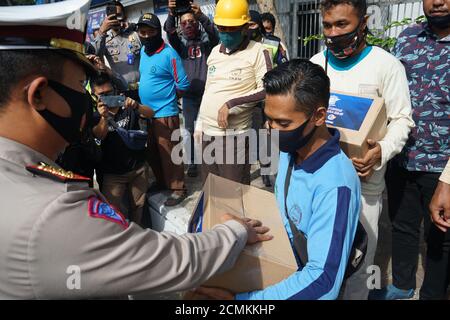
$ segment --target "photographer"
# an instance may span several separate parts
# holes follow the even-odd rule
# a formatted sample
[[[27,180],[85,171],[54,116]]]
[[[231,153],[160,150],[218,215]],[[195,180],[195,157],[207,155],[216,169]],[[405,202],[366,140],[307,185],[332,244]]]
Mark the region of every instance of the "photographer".
[[[149,183],[149,175],[148,168],[145,161],[144,148],[141,150],[134,150],[129,147],[114,127],[114,123],[120,128],[127,130],[139,130],[139,118],[151,118],[154,114],[153,110],[148,106],[144,106],[129,97],[125,99],[122,107],[118,106],[110,107],[101,100],[106,96],[114,95],[115,91],[111,79],[106,73],[102,73],[101,75],[91,81],[91,85],[93,92],[98,98],[97,112],[94,115],[94,125],[93,132],[96,138],[102,140],[102,148],[103,156],[99,168],[103,175],[103,182],[101,186],[102,192],[110,202],[114,206],[121,209],[122,212],[128,211],[128,219],[138,224],[142,225],[142,212],[145,200],[145,196]],[[123,199],[125,192],[130,193],[131,202],[129,210],[124,210]]]
[[[125,11],[123,5],[118,1],[113,1],[107,8],[107,16],[103,22],[93,43],[96,50],[96,55],[103,59],[104,56],[107,60],[112,70],[123,77],[126,81],[126,85],[127,89],[126,96],[132,97],[135,100],[139,101],[138,91],[139,73],[140,50],[142,46],[135,31],[135,24],[128,23]]]
[[[218,33],[214,25],[201,10],[198,4],[190,3],[190,7],[188,11],[182,11],[187,9],[177,6],[177,0],[169,0],[169,15],[164,26],[170,45],[175,49],[182,59],[187,76],[191,84],[190,88],[186,91],[183,97],[183,113],[186,129],[190,133],[191,139],[191,163],[188,168],[187,175],[193,177],[197,176],[197,168],[194,163],[194,145],[193,140],[194,124],[197,117],[205,87],[207,72],[207,60],[212,50],[219,42]],[[180,18],[181,32],[180,34],[176,27],[176,20],[177,14]],[[201,30],[200,25],[203,27]]]
[[[91,100],[92,105],[87,109],[86,116],[86,122],[81,132],[80,138],[76,141],[70,144],[65,148],[64,152],[60,154],[56,162],[59,165],[64,169],[79,175],[90,178],[89,186],[93,188],[93,180],[95,168],[101,159],[101,151],[100,147],[95,141],[93,133],[93,119],[94,101]],[[97,174],[97,180],[99,177]]]

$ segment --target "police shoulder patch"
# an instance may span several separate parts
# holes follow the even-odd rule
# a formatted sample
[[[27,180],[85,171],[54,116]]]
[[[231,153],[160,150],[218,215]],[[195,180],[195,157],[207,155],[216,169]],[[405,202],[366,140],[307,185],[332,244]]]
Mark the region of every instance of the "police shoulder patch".
[[[95,196],[91,196],[88,201],[88,212],[91,217],[103,219],[118,224],[124,228],[124,229],[128,228],[129,224],[123,215],[116,209],[106,202],[102,200]]]
[[[90,178],[78,175],[70,171],[62,170],[64,169],[54,167],[43,162],[38,163],[40,164],[34,165],[30,165],[26,166],[26,170],[38,176],[43,176],[59,182],[65,183],[70,182],[90,182]]]

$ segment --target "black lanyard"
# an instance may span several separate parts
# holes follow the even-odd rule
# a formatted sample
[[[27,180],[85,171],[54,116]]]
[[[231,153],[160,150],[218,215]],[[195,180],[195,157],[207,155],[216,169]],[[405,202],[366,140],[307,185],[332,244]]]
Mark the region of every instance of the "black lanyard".
[[[294,156],[291,156],[288,167],[285,180],[284,193],[284,201],[285,215],[289,223],[290,227],[293,237],[293,245],[296,252],[297,256],[300,260],[301,265],[302,269],[306,264],[308,260],[307,245],[307,241],[303,233],[299,230],[297,228],[289,216],[289,212],[287,206],[287,199],[290,182],[291,177],[294,164]]]

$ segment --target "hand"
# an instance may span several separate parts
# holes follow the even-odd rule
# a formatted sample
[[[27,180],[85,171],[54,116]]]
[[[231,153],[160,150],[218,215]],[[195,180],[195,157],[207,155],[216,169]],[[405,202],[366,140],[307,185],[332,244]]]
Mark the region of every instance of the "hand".
[[[101,71],[105,71],[108,69],[100,57],[95,55],[87,55],[86,57],[95,67],[96,68]]]
[[[101,27],[99,29],[99,33],[102,34],[106,34],[107,31],[114,27],[116,27],[120,26],[120,23],[118,19],[117,21],[116,14],[111,14],[113,15],[108,16],[102,23]]]
[[[172,15],[174,15],[174,13],[176,6],[176,0],[169,0],[168,3],[169,13]]]
[[[248,236],[247,241],[247,245],[251,245],[258,242],[267,241],[273,239],[273,235],[269,235],[265,234],[271,229],[262,225],[261,221],[247,218],[242,219],[232,214],[227,213],[223,215],[220,218],[223,223],[230,220],[234,220],[242,224],[247,230],[247,234]]]
[[[353,158],[351,159],[355,168],[357,171],[359,176],[367,179],[369,177],[373,174],[374,169],[373,168],[376,164],[380,162],[382,154],[381,151],[381,147],[379,143],[368,138],[367,142],[369,146],[369,149],[363,159],[357,158]]]
[[[194,17],[197,18],[201,16],[203,14],[199,5],[192,2],[191,3],[191,8],[194,14]]]
[[[446,232],[450,227],[450,185],[439,180],[439,182],[429,205],[430,215],[433,222],[441,231]]]
[[[102,118],[108,118],[109,114],[109,110],[106,104],[105,104],[100,100],[97,105],[97,108],[98,112]]]
[[[139,108],[140,104],[136,101],[129,97],[126,97],[124,105],[126,109],[127,108],[135,109]]]
[[[225,289],[218,288],[200,287],[195,289],[194,288],[194,293],[205,296],[211,299],[220,300],[233,300],[235,299],[235,295],[231,292]]]
[[[226,129],[228,126],[228,121],[229,109],[226,103],[219,109],[218,114],[218,124],[220,128]]]

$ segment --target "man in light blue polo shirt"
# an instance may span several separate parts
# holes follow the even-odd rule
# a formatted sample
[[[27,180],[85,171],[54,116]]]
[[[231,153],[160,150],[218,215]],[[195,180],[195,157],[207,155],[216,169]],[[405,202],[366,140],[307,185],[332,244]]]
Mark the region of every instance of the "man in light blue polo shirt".
[[[351,162],[341,150],[339,144],[339,132],[334,129],[327,129],[325,122],[330,94],[330,82],[322,67],[308,61],[296,59],[282,65],[267,73],[264,79],[266,94],[265,112],[271,128],[279,130],[279,147],[281,151],[275,191],[276,198],[291,244],[294,238],[286,212],[296,228],[304,234],[307,240],[307,262],[304,267],[282,281],[263,290],[234,294],[221,289],[211,288],[198,288],[198,292],[215,298],[247,300],[298,299],[336,299],[340,291],[356,231],[360,213],[361,190],[358,176]],[[285,182],[290,165],[292,167],[287,194],[285,196]]]
[[[189,82],[180,57],[174,49],[164,43],[162,36],[162,30],[159,18],[154,14],[146,13],[138,20],[138,35],[143,46],[141,50],[139,95],[142,103],[151,107],[155,112],[151,127],[147,159],[156,178],[157,186],[162,189],[170,189],[172,193],[165,203],[166,206],[175,206],[184,200],[186,196],[186,189],[184,183],[184,169],[182,164],[174,164],[171,158],[172,150],[178,142],[170,140],[172,133],[180,128],[179,111],[177,101],[189,87]]]

